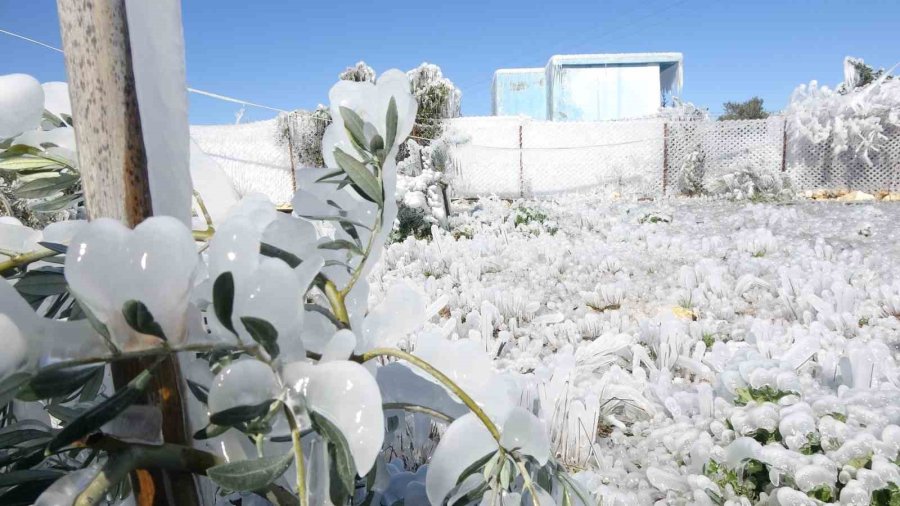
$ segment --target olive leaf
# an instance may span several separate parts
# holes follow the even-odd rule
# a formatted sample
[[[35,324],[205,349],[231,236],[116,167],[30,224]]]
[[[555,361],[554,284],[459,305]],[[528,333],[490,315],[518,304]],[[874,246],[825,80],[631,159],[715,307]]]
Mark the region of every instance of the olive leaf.
[[[141,333],[154,336],[163,340],[167,340],[164,332],[161,326],[154,318],[152,314],[144,303],[136,300],[128,300],[123,306],[122,312],[125,319],[129,326],[134,330]]]
[[[219,485],[229,490],[240,491],[262,490],[285,472],[294,460],[294,455],[291,453],[279,456],[269,456],[251,460],[243,460],[210,467],[207,471],[207,476]]]
[[[386,134],[384,144],[385,151],[389,151],[393,148],[396,141],[397,128],[398,124],[398,112],[395,98],[392,96],[389,103],[386,118]]]
[[[107,422],[113,419],[140,398],[150,383],[154,366],[149,369],[143,371],[129,382],[126,386],[102,402],[88,409],[66,425],[49,443],[45,453],[49,454],[85,436],[98,429]]]
[[[383,203],[382,189],[380,184],[376,178],[366,167],[362,162],[344,152],[339,148],[335,148],[334,155],[338,164],[347,174],[353,182],[354,186],[359,189],[362,196],[380,205]]]
[[[213,285],[213,305],[215,314],[218,320],[230,331],[236,336],[238,335],[235,329],[232,321],[232,317],[234,301],[234,280],[232,272],[224,272],[217,277]]]
[[[279,347],[277,343],[278,333],[274,326],[267,321],[262,319],[248,316],[249,317],[241,317],[241,321],[250,335],[252,339],[261,345],[271,358],[275,358],[279,353]]]
[[[328,441],[328,450],[331,469],[330,489],[331,499],[334,504],[344,504],[346,498],[353,494],[356,471],[355,464],[346,439],[339,429],[323,415],[314,411],[308,411],[314,430]]]

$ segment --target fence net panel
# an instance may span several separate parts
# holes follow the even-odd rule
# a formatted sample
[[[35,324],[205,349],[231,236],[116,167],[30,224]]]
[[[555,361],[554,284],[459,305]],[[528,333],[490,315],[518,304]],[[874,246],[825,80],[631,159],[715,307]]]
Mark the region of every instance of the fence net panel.
[[[816,189],[820,188],[858,190],[870,192],[883,191],[900,191],[900,128],[890,128],[884,132],[886,138],[878,150],[869,152],[871,165],[866,163],[857,153],[852,150],[841,153],[834,153],[834,141],[831,137],[816,145],[804,139],[789,140],[787,155],[787,163],[789,171],[800,188],[809,189]]]
[[[469,137],[471,141],[453,149],[450,153],[453,183],[451,187],[455,196],[466,197],[495,194],[501,197],[511,198],[518,197],[521,192],[519,168],[519,132],[520,120],[516,118],[493,117],[489,118],[470,117],[454,119],[451,124]]]
[[[791,176],[797,189],[845,189],[871,192],[900,190],[900,129],[888,130],[879,150],[871,154],[871,166],[853,151],[835,154],[830,139],[817,144],[793,139],[780,115],[760,120],[717,121],[665,121],[661,119],[594,122],[552,122],[506,117],[470,117],[451,120],[450,125],[470,137],[471,141],[451,150],[454,170],[453,190],[455,196],[468,197],[495,194],[502,197],[535,196],[561,193],[603,186],[636,186],[643,192],[674,194],[679,193],[682,169],[693,152],[700,151],[704,156],[705,177],[707,181],[750,166],[767,171],[784,171]]]
[[[720,177],[750,165],[774,171],[781,171],[783,163],[784,122],[779,116],[760,120],[714,121],[696,121],[668,122],[666,193],[675,194],[679,192],[682,170],[693,152],[698,151],[704,155],[704,166],[707,180]]]
[[[661,190],[662,175],[659,169],[662,165],[663,143],[663,122],[655,120],[620,122],[524,122],[522,159],[524,194],[537,196],[583,190],[598,186],[637,187],[655,193]]]

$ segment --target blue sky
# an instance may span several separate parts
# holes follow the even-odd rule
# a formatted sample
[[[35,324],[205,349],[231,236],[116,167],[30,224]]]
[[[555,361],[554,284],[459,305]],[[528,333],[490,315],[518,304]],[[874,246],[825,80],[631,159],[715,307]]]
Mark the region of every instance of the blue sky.
[[[380,71],[392,68],[407,70],[424,61],[435,63],[463,90],[463,115],[490,115],[490,82],[497,68],[543,66],[552,54],[618,52],[679,51],[685,55],[685,84],[682,97],[718,113],[723,102],[759,95],[769,109],[781,109],[796,86],[814,79],[832,85],[842,80],[842,59],[846,54],[862,57],[872,65],[889,67],[900,62],[900,3],[896,0],[687,0],[609,1],[459,0],[455,2],[401,2],[289,0],[183,0],[188,85],[284,109],[309,108],[327,100],[327,91],[343,68],[363,59]],[[60,40],[55,0],[0,0],[0,27],[59,46]],[[43,81],[66,79],[62,55],[0,34],[0,74],[24,71]],[[195,124],[232,123],[239,106],[191,95],[191,122]],[[270,118],[274,112],[248,108],[243,121]]]

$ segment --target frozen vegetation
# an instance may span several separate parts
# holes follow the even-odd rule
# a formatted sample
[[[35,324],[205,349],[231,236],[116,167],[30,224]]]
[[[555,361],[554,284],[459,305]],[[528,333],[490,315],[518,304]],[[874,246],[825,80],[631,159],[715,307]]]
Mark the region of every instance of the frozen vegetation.
[[[897,206],[820,203],[756,204],[700,200],[663,203],[620,202],[588,195],[544,201],[481,200],[452,218],[454,232],[436,232],[433,242],[411,240],[390,246],[371,278],[375,302],[386,288],[401,280],[424,288],[428,300],[445,302],[435,323],[447,335],[489,354],[495,368],[519,385],[520,402],[537,410],[549,429],[553,454],[574,469],[584,469],[576,477],[606,505],[663,504],[814,504],[813,497],[826,503],[869,504],[871,494],[888,498],[900,479],[896,462],[900,448],[900,372],[895,357],[900,338],[900,286]]]

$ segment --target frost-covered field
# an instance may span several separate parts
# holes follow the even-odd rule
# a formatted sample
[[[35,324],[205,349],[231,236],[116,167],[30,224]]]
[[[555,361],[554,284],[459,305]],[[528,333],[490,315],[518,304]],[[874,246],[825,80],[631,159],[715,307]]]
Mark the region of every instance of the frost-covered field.
[[[575,470],[587,470],[577,476],[607,504],[748,504],[769,501],[774,504],[807,504],[812,495],[826,502],[869,505],[869,492],[888,488],[900,478],[896,461],[900,447],[900,370],[896,361],[900,338],[900,205],[808,202],[758,204],[715,201],[625,202],[584,195],[549,201],[506,202],[486,199],[457,210],[453,234],[441,231],[431,242],[409,240],[390,246],[371,278],[375,300],[392,284],[403,279],[423,288],[432,302],[446,296],[447,306],[432,322],[450,334],[479,341],[498,367],[519,379],[521,403],[539,411],[549,425],[556,455]]]

